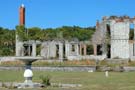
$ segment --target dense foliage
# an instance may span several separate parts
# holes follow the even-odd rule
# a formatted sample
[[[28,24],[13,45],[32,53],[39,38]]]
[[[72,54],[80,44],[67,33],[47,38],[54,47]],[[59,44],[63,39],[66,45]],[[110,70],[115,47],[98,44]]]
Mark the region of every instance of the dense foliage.
[[[17,31],[16,33],[20,36],[19,39],[23,41],[30,40],[39,40],[43,41],[48,40],[74,40],[78,39],[80,41],[90,40],[92,36],[93,32],[94,34],[95,29],[94,27],[90,27],[84,28],[77,26],[65,26],[57,28],[50,28],[42,29],[38,27],[26,28],[23,26],[16,26],[16,31]],[[10,56],[15,54],[15,30],[13,30],[7,29],[0,27],[0,56]]]
[[[77,26],[70,27],[72,26],[65,26],[58,28],[52,28],[42,29],[37,27],[27,28],[26,31],[24,26],[17,26],[16,28],[20,37],[21,40],[25,41],[26,39],[33,40],[42,40],[40,41],[49,40],[54,40],[56,39],[61,40],[59,39],[69,40],[78,39],[79,41],[90,40],[91,37],[95,30],[95,28],[90,27],[86,28],[82,28]]]
[[[15,30],[11,30],[0,27],[0,56],[5,56],[14,55],[15,51],[14,48],[15,50]]]

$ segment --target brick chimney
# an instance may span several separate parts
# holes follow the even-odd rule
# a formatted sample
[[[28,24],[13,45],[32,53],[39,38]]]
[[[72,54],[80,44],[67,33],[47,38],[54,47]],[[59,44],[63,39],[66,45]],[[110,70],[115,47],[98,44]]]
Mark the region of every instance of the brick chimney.
[[[19,9],[19,22],[20,24],[18,25],[25,25],[25,8],[23,4],[22,4]]]

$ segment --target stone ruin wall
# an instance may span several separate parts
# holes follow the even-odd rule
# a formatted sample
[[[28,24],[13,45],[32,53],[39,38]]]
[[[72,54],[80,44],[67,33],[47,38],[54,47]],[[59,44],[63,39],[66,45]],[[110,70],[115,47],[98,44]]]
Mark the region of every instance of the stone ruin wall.
[[[133,58],[135,55],[135,46],[134,41],[133,39],[131,43],[129,39],[130,27],[131,29],[130,25],[132,24],[134,29],[134,34],[135,32],[135,18],[130,18],[127,16],[118,17],[116,16],[111,16],[109,17],[103,17],[102,21],[101,22],[97,22],[96,29],[96,31],[94,35],[93,36],[92,40],[94,45],[103,44],[101,45],[106,44],[108,43],[106,43],[107,37],[106,38],[107,30],[107,25],[111,26],[110,27],[110,43],[111,47],[110,49],[111,57],[109,58]],[[104,49],[104,54],[105,52],[107,56],[107,51],[108,50]],[[98,48],[95,48],[95,54],[97,53],[96,50]],[[102,48],[107,48],[106,46],[102,46]]]

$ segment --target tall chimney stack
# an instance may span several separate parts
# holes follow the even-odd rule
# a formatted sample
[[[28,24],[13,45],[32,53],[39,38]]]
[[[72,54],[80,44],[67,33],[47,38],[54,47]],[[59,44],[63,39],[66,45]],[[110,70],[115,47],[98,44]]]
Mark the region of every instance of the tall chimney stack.
[[[22,4],[19,9],[19,26],[24,26],[25,24],[25,8],[23,4]],[[23,54],[21,50],[21,49],[23,46],[23,45],[19,39],[19,36],[16,32],[16,56],[23,56]]]
[[[19,19],[20,21],[19,20],[20,24],[18,25],[25,25],[25,8],[24,4],[22,4],[19,9],[19,15],[20,15]]]

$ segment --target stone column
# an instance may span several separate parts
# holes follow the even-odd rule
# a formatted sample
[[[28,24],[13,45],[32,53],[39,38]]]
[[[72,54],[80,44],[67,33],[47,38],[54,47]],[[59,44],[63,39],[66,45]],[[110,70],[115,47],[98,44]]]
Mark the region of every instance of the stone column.
[[[19,40],[19,37],[16,32],[16,41],[15,46],[16,44],[15,48],[16,52],[16,56],[22,56],[22,52],[23,42]]]
[[[135,56],[135,43],[133,43],[133,56]]]
[[[36,56],[36,44],[35,41],[32,45],[32,56]]]
[[[23,48],[23,42],[16,42],[16,56],[23,56],[24,49]]]
[[[52,43],[48,42],[47,43],[48,47],[47,45],[47,59],[51,58],[50,57],[50,44]]]
[[[21,56],[24,56],[24,48],[22,44],[21,51]]]
[[[56,46],[57,46],[56,42],[54,42],[52,41],[49,46],[49,51],[50,49],[49,54],[51,55],[49,55],[51,58],[55,58],[56,56]]]
[[[82,55],[82,45],[80,43],[80,55]]]
[[[130,57],[133,57],[133,52],[134,54],[133,50],[134,52],[133,48],[133,45],[135,44],[129,43],[129,47]]]
[[[135,41],[133,44],[133,56],[135,56]],[[135,39],[135,21],[133,21],[134,27],[134,41]]]
[[[63,61],[63,44],[61,43],[59,43],[59,60],[62,61]]]
[[[43,53],[46,53],[44,51],[45,47],[43,42],[41,45],[41,51],[40,52],[41,56],[45,57],[47,56]]]
[[[67,42],[65,45],[66,57],[70,56],[69,55],[69,44]]]
[[[95,44],[93,45],[94,51],[94,55],[97,55],[97,45]]]
[[[87,47],[88,46],[84,45],[84,55],[87,55]]]
[[[133,24],[134,24],[134,41],[135,39],[135,20]]]
[[[75,47],[76,51],[76,54],[78,57],[79,53],[79,47],[77,43],[76,45],[76,49]]]
[[[19,48],[20,48],[18,44],[18,42],[16,42],[16,56],[20,56],[19,52]]]

